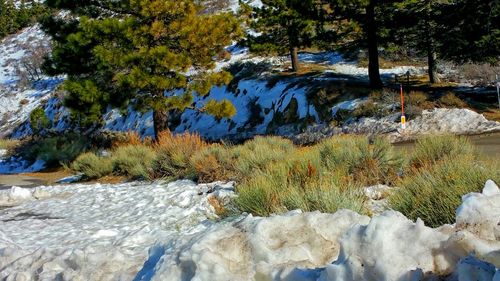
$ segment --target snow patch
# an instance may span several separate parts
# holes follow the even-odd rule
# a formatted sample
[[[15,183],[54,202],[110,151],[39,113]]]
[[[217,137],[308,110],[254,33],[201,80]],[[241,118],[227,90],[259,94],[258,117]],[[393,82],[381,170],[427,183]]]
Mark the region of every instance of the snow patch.
[[[0,191],[0,196],[10,195],[31,200],[14,207],[8,208],[0,211],[0,279],[13,280],[29,280],[37,277],[41,280],[54,280],[62,277],[65,280],[132,280],[139,271],[146,260],[149,248],[159,241],[165,241],[199,232],[213,225],[217,216],[208,199],[214,196],[221,196],[220,201],[224,201],[224,197],[233,193],[233,183],[220,183],[197,185],[189,181],[180,181],[171,183],[131,183],[116,185],[74,185],[41,187],[38,193],[43,192],[51,197],[35,201],[30,190],[17,188],[7,191]]]
[[[420,219],[414,223],[396,211],[387,211],[371,218],[344,209],[334,214],[292,212],[265,218],[244,215],[219,222],[209,219],[217,217],[208,200],[212,196],[234,196],[233,183],[223,184],[196,185],[188,180],[171,183],[132,183],[117,185],[73,185],[57,187],[41,187],[51,197],[26,203],[0,211],[0,277],[8,280],[40,278],[44,280],[57,278],[87,280],[314,280],[322,281],[339,280],[451,280],[498,280],[500,263],[498,236],[490,236],[497,233],[500,214],[500,192],[495,192],[490,181],[486,185],[484,193],[467,195],[457,212],[457,226],[448,225],[435,229],[426,227]],[[22,195],[26,191],[15,192]]]

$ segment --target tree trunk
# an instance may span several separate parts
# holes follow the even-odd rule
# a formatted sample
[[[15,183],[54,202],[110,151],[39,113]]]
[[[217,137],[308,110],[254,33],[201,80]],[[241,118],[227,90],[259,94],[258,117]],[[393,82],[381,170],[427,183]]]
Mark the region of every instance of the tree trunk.
[[[436,53],[431,50],[431,48],[428,48],[428,72],[430,83],[432,84],[440,82],[440,80],[437,75],[437,67],[436,60],[437,56]]]
[[[159,133],[168,129],[168,122],[169,112],[165,110],[153,110],[153,119],[154,135],[154,139],[158,141],[158,137]]]
[[[370,86],[377,89],[382,88],[383,84],[381,80],[379,68],[378,40],[377,35],[377,30],[378,28],[375,17],[375,0],[371,0],[369,4],[366,9],[366,22],[365,31],[367,36],[368,44],[368,48],[369,64],[368,68],[369,74]]]
[[[299,71],[299,65],[298,52],[298,48],[296,47],[291,47],[290,50],[291,61],[292,67],[292,72],[296,73],[297,72]]]

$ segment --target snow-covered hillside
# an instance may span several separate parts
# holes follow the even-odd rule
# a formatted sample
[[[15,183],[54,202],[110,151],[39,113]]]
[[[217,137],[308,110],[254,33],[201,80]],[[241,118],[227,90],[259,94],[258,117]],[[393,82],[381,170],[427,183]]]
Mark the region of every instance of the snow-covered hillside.
[[[18,34],[7,37],[1,41],[0,46],[0,137],[5,136],[20,125],[27,120],[31,111],[42,104],[49,99],[56,87],[63,81],[61,77],[52,77],[42,76],[40,80],[25,88],[20,81],[18,70],[23,68],[22,64],[22,60],[29,55],[35,46],[43,46],[47,47],[50,43],[50,38],[43,33],[38,25],[24,29],[24,30]]]
[[[0,210],[0,279],[11,280],[263,280],[341,280],[345,281],[392,280],[396,281],[419,280],[498,281],[500,277],[500,220],[500,189],[491,181],[487,182],[482,193],[467,194],[457,212],[455,225],[446,225],[436,229],[426,227],[422,221],[412,222],[399,213],[390,210],[371,218],[344,209],[334,214],[292,212],[265,218],[244,214],[218,222],[214,207],[226,203],[233,195],[233,183],[200,185],[187,181],[171,183],[132,183],[116,185],[75,185],[52,187],[41,187],[34,190],[15,188],[9,191],[0,191],[0,206],[7,204],[18,206]]]
[[[264,72],[261,76],[244,78],[229,90],[225,87],[215,87],[207,97],[194,100],[198,107],[211,98],[219,100],[225,98],[231,100],[237,108],[237,115],[231,120],[218,121],[203,113],[188,110],[181,116],[181,123],[175,131],[198,131],[203,137],[216,138],[244,135],[248,136],[265,133],[276,114],[282,114],[289,106],[292,99],[298,108],[298,118],[309,118],[313,121],[319,121],[315,107],[309,102],[306,94],[311,85],[307,83],[297,83],[297,79],[284,79],[271,86],[270,79]],[[18,138],[32,134],[27,121],[32,110],[39,106],[43,107],[47,115],[53,122],[54,129],[62,131],[69,128],[69,113],[62,105],[59,95],[53,94],[56,87],[63,81],[63,77],[50,77],[42,76],[40,80],[24,89],[16,68],[30,53],[30,46],[49,45],[49,38],[40,30],[39,26],[33,26],[3,40],[0,44],[0,121],[0,137],[9,135]],[[339,81],[334,75],[345,74],[367,80],[367,69],[358,67],[354,63],[345,61],[336,53],[325,52],[323,53],[300,53],[300,60],[306,63],[314,63],[327,68],[323,76],[314,78],[320,81],[330,80]],[[106,130],[126,131],[133,130],[143,135],[153,134],[151,113],[142,114],[129,110],[125,117],[117,110],[110,110],[105,116]],[[220,70],[235,64],[245,63],[267,65],[273,69],[284,69],[289,60],[285,57],[257,57],[249,53],[248,49],[234,45],[226,49],[233,55],[230,59],[218,62],[216,69]],[[425,69],[412,67],[400,67],[381,71],[388,77],[408,71],[414,73],[423,73]],[[235,9],[236,2],[232,0],[231,9]],[[283,134],[292,129],[285,126]],[[253,1],[252,5],[258,5],[260,1]],[[254,110],[260,108],[260,113]]]

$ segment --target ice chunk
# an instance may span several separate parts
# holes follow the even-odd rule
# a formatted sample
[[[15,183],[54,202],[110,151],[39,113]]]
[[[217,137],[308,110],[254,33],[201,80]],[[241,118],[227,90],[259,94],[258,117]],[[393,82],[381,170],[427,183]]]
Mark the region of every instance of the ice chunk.
[[[500,190],[498,186],[496,185],[494,181],[490,180],[488,180],[485,185],[484,190],[483,188],[482,194],[486,196],[491,196],[495,195],[500,194]]]
[[[485,186],[483,193],[472,193],[464,196],[462,205],[457,210],[456,221],[457,229],[466,230],[474,234],[483,239],[494,240],[500,240],[500,194],[497,187],[492,181],[488,181]],[[497,191],[495,193],[495,186]]]
[[[33,198],[32,196],[32,192],[28,189],[19,187],[17,186],[13,186],[10,191],[10,192],[9,196],[12,201],[20,201],[29,200]]]

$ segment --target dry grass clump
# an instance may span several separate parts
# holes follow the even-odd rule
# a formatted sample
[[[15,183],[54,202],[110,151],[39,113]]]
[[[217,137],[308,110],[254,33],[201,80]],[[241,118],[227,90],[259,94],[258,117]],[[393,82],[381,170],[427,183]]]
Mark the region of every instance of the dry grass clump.
[[[112,159],[108,158],[104,158],[97,156],[95,153],[89,152],[81,155],[76,158],[70,166],[71,170],[76,172],[83,173],[86,179],[97,179],[109,175],[113,172],[113,166]]]
[[[232,150],[232,157],[235,161],[234,166],[237,178],[241,179],[247,177],[256,171],[261,170],[270,163],[282,161],[290,155],[296,148],[290,140],[278,137],[257,137],[239,146],[235,146]]]
[[[190,177],[191,169],[191,165],[190,158],[199,151],[208,146],[208,144],[202,140],[198,134],[187,133],[175,135],[168,131],[160,133],[156,142],[153,146],[154,151],[156,152],[157,156],[154,162],[154,171],[155,177],[161,177],[174,178],[172,179]]]
[[[128,145],[126,146],[121,146],[115,149],[112,153],[112,161],[114,169],[112,170],[116,173],[120,175],[124,175],[135,179],[140,178],[149,178],[151,173],[152,173],[154,161],[155,161],[157,156],[155,152],[151,147],[144,145]]]
[[[20,142],[19,140],[11,139],[0,139],[0,149],[10,150],[16,147]]]
[[[341,176],[322,167],[318,152],[314,149],[298,151],[281,162],[274,162],[253,174],[237,189],[238,196],[235,203],[240,210],[263,216],[267,216],[273,213],[279,213],[297,209],[308,211],[334,212],[340,209],[347,208],[363,213],[363,195],[359,188]]]
[[[167,132],[161,134],[156,144],[137,143],[117,146],[111,153],[111,158],[99,157],[92,153],[83,154],[70,166],[73,170],[84,173],[88,178],[98,178],[112,173],[133,178],[190,178],[202,182],[225,181],[234,180],[238,182],[237,190],[238,196],[234,202],[240,210],[262,216],[294,210],[332,212],[345,208],[363,213],[365,198],[361,188],[379,183],[401,187],[389,195],[390,206],[412,219],[421,218],[430,225],[436,226],[453,221],[455,210],[461,202],[461,196],[472,191],[480,191],[485,181],[490,178],[500,183],[500,167],[498,163],[483,161],[466,138],[446,136],[436,136],[420,139],[411,155],[403,156],[395,152],[392,146],[386,139],[361,136],[345,136],[331,138],[311,147],[297,147],[288,140],[277,137],[258,137],[241,145],[233,146],[206,143],[197,135],[189,134],[175,135]],[[214,201],[212,205],[223,214],[224,208]]]
[[[477,154],[474,147],[466,137],[445,136],[432,136],[419,139],[416,144],[415,149],[410,157],[410,166],[417,168],[432,165],[441,160],[447,157],[452,157],[462,155],[473,155]]]
[[[340,170],[351,176],[354,181],[366,186],[379,183],[390,184],[394,182],[397,178],[397,172],[401,169],[402,159],[393,149],[392,145],[385,139],[375,138],[372,142],[368,137],[362,136],[343,136],[330,139],[318,144],[318,148],[322,163],[328,170]]]
[[[409,158],[408,172],[399,185],[401,188],[397,189],[389,198],[390,206],[394,209],[401,212],[409,218],[414,220],[420,218],[429,225],[434,227],[455,222],[455,210],[461,203],[462,196],[471,192],[480,192],[486,180],[492,179],[500,183],[500,164],[482,159],[467,138],[450,136],[433,136],[421,139],[417,142],[414,152]]]
[[[455,220],[455,211],[461,203],[462,196],[471,192],[480,192],[483,187],[486,180],[492,179],[500,183],[500,167],[497,163],[480,161],[471,155],[455,155],[453,156],[446,156],[433,165],[424,167],[419,169],[413,168],[410,175],[403,180],[400,188],[395,191],[389,198],[391,208],[400,212],[409,218],[413,220],[420,218],[428,225],[432,227],[436,227],[446,224],[452,224]]]
[[[438,102],[441,106],[446,107],[459,108],[463,108],[467,106],[467,104],[459,98],[453,93],[452,92],[448,92],[438,100]]]
[[[114,136],[113,142],[112,146],[115,148],[122,146],[132,145],[136,145],[151,144],[151,139],[147,138],[146,139],[142,139],[140,135],[136,132],[132,131],[129,131],[123,134],[118,134]]]
[[[231,149],[223,145],[215,144],[207,147],[199,151],[190,158],[190,165],[197,181],[201,183],[208,183],[218,181],[226,181],[235,180],[235,170],[234,166],[235,160]]]

